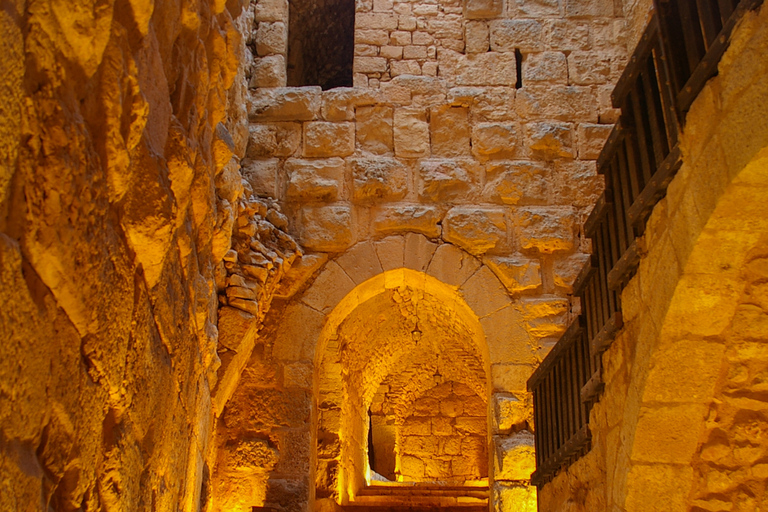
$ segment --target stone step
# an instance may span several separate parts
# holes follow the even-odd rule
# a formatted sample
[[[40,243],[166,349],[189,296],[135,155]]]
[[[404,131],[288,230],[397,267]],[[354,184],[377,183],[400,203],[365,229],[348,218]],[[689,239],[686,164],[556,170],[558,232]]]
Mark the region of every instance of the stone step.
[[[356,511],[371,510],[379,512],[394,512],[440,510],[470,512],[488,511],[489,492],[487,486],[453,486],[431,485],[419,485],[415,486],[371,486],[361,490],[353,501],[343,508]]]

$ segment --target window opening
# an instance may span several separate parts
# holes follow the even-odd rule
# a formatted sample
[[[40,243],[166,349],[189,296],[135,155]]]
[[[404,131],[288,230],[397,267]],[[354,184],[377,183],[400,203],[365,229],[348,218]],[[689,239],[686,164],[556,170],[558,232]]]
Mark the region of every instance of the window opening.
[[[291,0],[289,14],[287,82],[289,86],[320,86],[325,90],[337,87],[352,87],[352,69],[354,53],[354,34],[355,0]]]

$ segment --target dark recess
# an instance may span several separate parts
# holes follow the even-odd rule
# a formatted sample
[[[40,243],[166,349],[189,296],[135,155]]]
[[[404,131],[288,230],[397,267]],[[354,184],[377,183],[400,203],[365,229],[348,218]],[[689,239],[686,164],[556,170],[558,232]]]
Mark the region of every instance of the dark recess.
[[[287,81],[289,86],[301,86],[320,85],[324,90],[338,87],[352,87],[352,70],[354,50],[354,32],[355,0],[290,0],[290,9]]]
[[[516,71],[516,81],[515,88],[518,89],[522,88],[522,65],[523,57],[522,53],[519,49],[515,49]]]

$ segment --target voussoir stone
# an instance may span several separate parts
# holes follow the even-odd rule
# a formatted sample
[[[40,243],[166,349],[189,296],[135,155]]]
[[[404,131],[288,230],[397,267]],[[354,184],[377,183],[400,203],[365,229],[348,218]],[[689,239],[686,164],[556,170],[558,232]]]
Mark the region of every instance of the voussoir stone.
[[[443,239],[460,246],[472,254],[480,255],[496,247],[504,242],[506,238],[506,224],[504,210],[500,208],[455,207],[449,211],[443,221]]]

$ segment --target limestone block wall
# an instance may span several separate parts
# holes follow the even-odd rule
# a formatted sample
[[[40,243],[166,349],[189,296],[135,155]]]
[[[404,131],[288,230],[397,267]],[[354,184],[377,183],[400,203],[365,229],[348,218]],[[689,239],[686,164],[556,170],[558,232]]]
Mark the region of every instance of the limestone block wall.
[[[625,327],[603,357],[605,389],[590,418],[593,450],[543,488],[539,495],[541,509],[556,510],[568,505],[575,510],[703,510],[762,509],[768,505],[762,459],[766,449],[766,403],[761,376],[768,366],[764,351],[766,337],[765,268],[768,245],[768,188],[768,127],[765,108],[768,44],[768,10],[764,7],[747,15],[733,34],[733,40],[719,65],[718,76],[710,80],[689,111],[682,139],[683,165],[649,220],[644,241],[647,252],[638,271],[621,295]]]
[[[251,33],[253,11],[240,1],[163,2],[7,1],[0,12],[2,82],[0,86],[0,449],[0,510],[200,510],[208,504],[215,453],[212,449],[214,411],[233,386],[233,340],[243,341],[227,314],[259,318],[280,277],[299,251],[276,204],[256,198],[238,170],[248,142],[244,33]],[[219,292],[226,309],[219,312]]]

